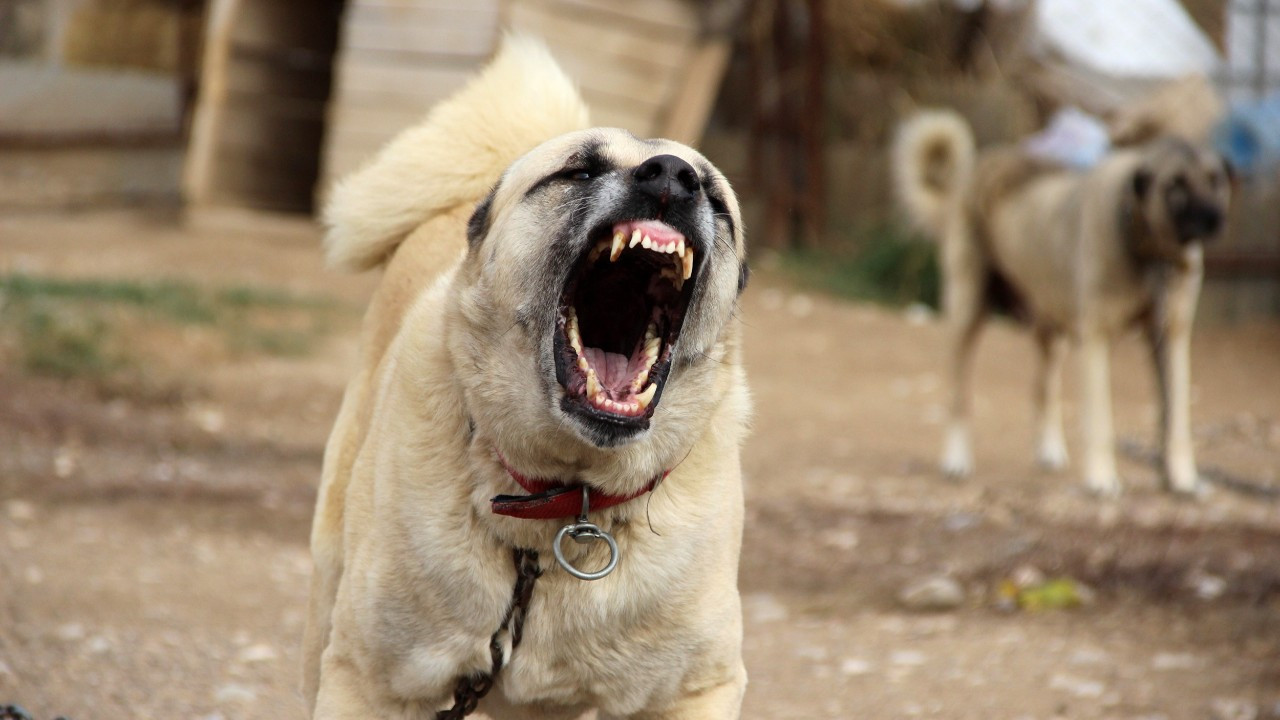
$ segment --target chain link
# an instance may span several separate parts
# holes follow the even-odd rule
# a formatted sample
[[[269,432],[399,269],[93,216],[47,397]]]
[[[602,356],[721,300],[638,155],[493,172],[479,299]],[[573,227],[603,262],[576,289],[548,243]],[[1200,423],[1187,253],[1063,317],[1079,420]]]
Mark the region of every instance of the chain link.
[[[0,704],[0,720],[35,720],[33,716],[21,706],[14,704]],[[64,716],[58,716],[53,720],[69,720]]]
[[[481,699],[489,692],[503,666],[501,633],[507,629],[511,638],[511,649],[513,653],[522,640],[523,627],[535,582],[542,572],[538,565],[538,552],[529,549],[515,548],[512,553],[517,576],[513,590],[512,603],[498,628],[491,637],[489,644],[491,659],[490,672],[459,677],[454,690],[454,704],[450,709],[439,711],[435,720],[461,720],[475,711]]]

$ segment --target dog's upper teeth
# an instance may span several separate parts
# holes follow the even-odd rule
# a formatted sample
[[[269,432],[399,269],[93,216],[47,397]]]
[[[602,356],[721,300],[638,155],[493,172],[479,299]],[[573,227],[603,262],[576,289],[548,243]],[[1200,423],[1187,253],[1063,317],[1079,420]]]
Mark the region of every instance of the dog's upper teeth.
[[[657,388],[656,384],[651,384],[643,391],[635,396],[636,403],[641,411],[648,408],[652,401],[656,393]]]
[[[642,232],[638,229],[635,229],[632,233],[628,247],[633,248],[640,244],[644,236]]]
[[[655,249],[655,245],[652,240],[648,235],[643,235],[641,243],[641,247],[652,250]]]
[[[573,308],[570,308],[567,316],[566,325],[566,332],[571,346],[579,356],[581,362],[585,362],[581,357],[583,349],[576,312]]]
[[[675,253],[682,258],[684,257],[686,251],[686,247],[684,239],[680,238],[677,242],[675,249]]]
[[[588,399],[594,401],[601,393],[602,389],[595,372],[593,368],[587,367],[587,376],[586,391]]]
[[[615,262],[626,247],[627,237],[625,233],[621,231],[616,231],[612,237],[610,257],[610,262]]]

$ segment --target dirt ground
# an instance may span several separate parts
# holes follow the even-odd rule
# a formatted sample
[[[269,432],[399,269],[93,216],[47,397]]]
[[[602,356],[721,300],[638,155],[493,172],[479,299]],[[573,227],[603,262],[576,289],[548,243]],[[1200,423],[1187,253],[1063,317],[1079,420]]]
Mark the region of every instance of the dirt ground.
[[[977,474],[963,483],[944,480],[934,470],[942,419],[941,327],[923,313],[886,310],[804,294],[764,267],[744,299],[748,362],[756,403],[755,431],[745,450],[748,514],[741,570],[749,683],[745,718],[909,718],[986,719],[1109,718],[1245,720],[1280,717],[1280,502],[1223,488],[1198,503],[1161,495],[1151,469],[1125,462],[1127,493],[1115,502],[1082,494],[1073,474],[1045,475],[1032,464],[1030,340],[1010,325],[993,325],[981,343],[977,371]],[[355,354],[357,309],[375,278],[335,276],[320,269],[317,229],[304,222],[226,213],[190,218],[187,223],[124,212],[0,218],[0,273],[65,278],[176,278],[207,287],[246,285],[328,297],[351,309],[317,350],[299,355],[212,352],[198,339],[173,338],[143,384],[113,387],[33,376],[12,363],[0,364],[0,703],[19,702],[42,720],[61,713],[75,720],[301,718],[296,670],[309,568],[307,533],[325,438]],[[1200,460],[1268,489],[1280,485],[1280,323],[1199,327],[1194,342],[1194,425]],[[1157,416],[1143,352],[1135,338],[1118,348],[1113,372],[1118,431],[1150,445]],[[1003,581],[1034,582],[1036,574],[1082,583],[1088,603],[1074,609],[1017,610],[1000,600]],[[961,608],[936,613],[911,612],[895,599],[903,586],[937,574],[957,580],[966,593]],[[1068,377],[1068,419],[1074,432],[1074,382]]]

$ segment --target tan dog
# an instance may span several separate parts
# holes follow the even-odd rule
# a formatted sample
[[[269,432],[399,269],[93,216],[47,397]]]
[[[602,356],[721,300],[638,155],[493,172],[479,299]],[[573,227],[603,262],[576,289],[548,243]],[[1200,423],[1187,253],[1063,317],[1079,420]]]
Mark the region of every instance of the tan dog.
[[[1201,282],[1203,244],[1220,234],[1230,198],[1229,170],[1218,156],[1169,137],[1131,150],[1116,151],[1088,173],[1069,170],[1011,148],[988,151],[976,158],[971,128],[954,112],[930,112],[916,116],[903,126],[896,141],[894,164],[899,195],[916,224],[941,240],[945,311],[949,327],[953,392],[942,466],[949,475],[967,475],[973,466],[969,426],[969,365],[978,330],[989,309],[1003,305],[1025,316],[1033,326],[1041,358],[1036,390],[1039,419],[1038,461],[1052,469],[1064,467],[1067,457],[1061,422],[1060,373],[1068,335],[1079,339],[1083,356],[1084,479],[1089,490],[1107,495],[1119,492],[1109,393],[1109,345],[1120,333],[1136,325],[1146,330],[1157,372],[1163,416],[1163,471],[1167,488],[1184,494],[1201,491],[1192,448],[1189,414],[1189,338]]]
[[[691,148],[614,129],[586,129],[586,108],[543,47],[526,40],[508,40],[498,58],[473,83],[387,146],[374,162],[337,187],[327,213],[329,259],[343,268],[387,267],[364,323],[362,362],[348,388],[328,446],[312,536],[315,567],[304,653],[304,690],[317,719],[462,717],[474,702],[492,718],[574,718],[595,707],[603,718],[736,718],[745,686],[737,573],[743,515],[739,454],[750,404],[740,363],[736,303],[747,274],[737,201],[721,173]],[[613,573],[593,583],[577,579],[553,559],[553,541],[581,509],[585,487],[598,533],[561,543],[566,563],[590,573],[612,557],[603,535],[614,538],[620,559]]]

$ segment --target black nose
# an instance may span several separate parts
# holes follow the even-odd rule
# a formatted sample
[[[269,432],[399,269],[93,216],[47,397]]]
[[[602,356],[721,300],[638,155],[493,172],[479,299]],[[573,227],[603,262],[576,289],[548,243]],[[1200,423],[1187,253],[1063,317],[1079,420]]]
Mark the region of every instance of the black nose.
[[[700,180],[695,170],[689,163],[674,155],[664,154],[649,159],[635,168],[632,173],[637,189],[667,204],[694,199],[701,188]]]

